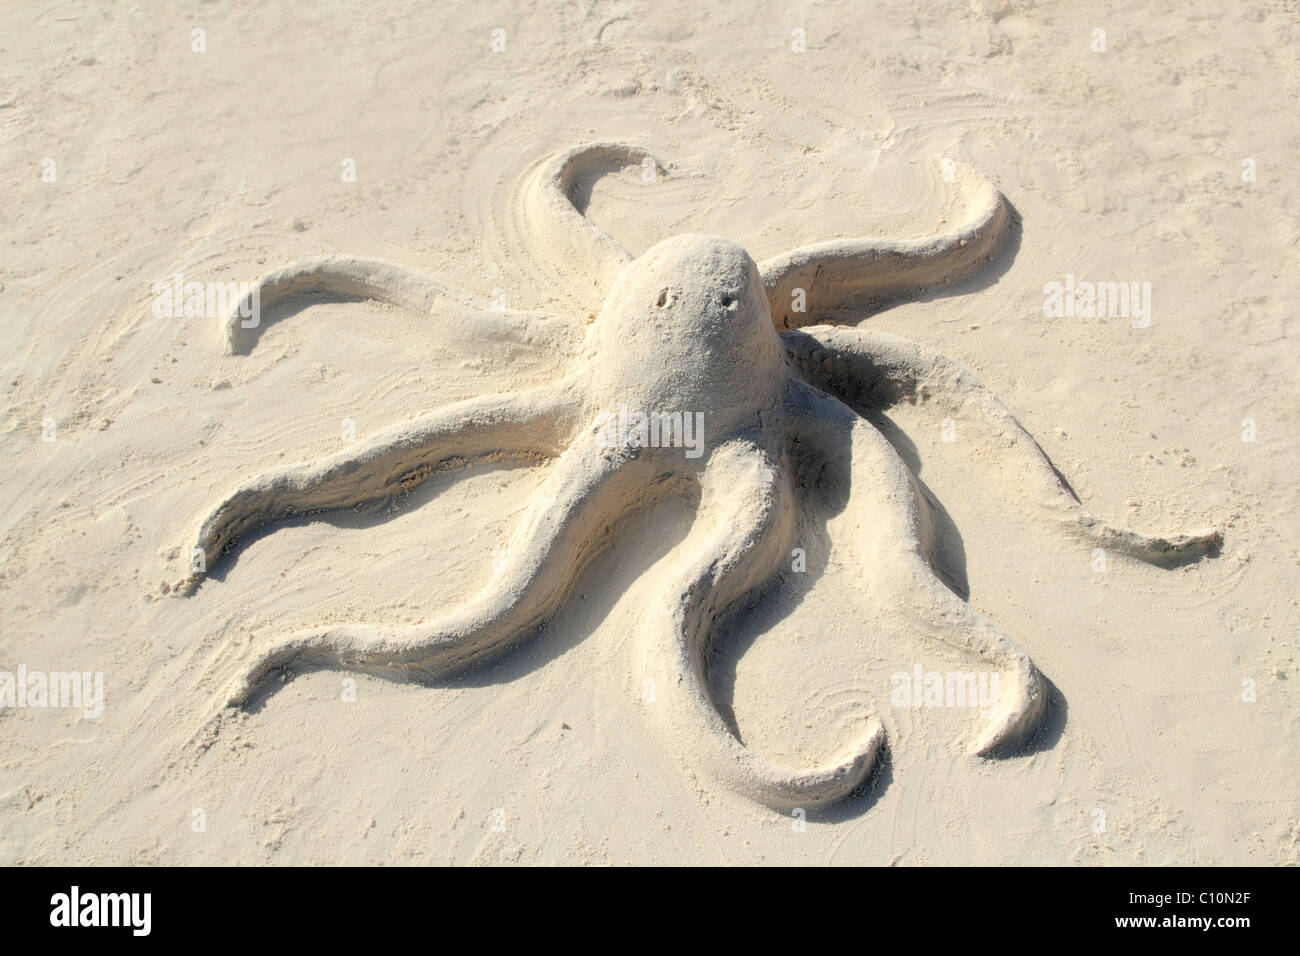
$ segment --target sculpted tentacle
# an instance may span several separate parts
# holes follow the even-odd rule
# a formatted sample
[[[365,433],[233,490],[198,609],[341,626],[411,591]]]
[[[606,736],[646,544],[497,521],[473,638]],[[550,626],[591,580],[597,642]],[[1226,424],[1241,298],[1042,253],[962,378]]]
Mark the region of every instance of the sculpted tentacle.
[[[871,604],[882,614],[890,614],[905,627],[926,621],[938,638],[998,668],[999,699],[970,749],[980,755],[1018,740],[1035,728],[1046,698],[1043,682],[1033,662],[1017,643],[945,587],[935,575],[922,549],[923,501],[912,476],[894,448],[872,424],[836,400],[800,383],[792,391],[795,403],[794,426],[800,438],[812,442],[824,458],[833,483],[850,488],[847,506],[857,526],[852,546],[859,552],[861,566],[875,570],[863,583],[875,594]]]
[[[1000,469],[1031,501],[1036,500],[1068,532],[1087,542],[1158,565],[1197,559],[1222,543],[1221,533],[1212,529],[1189,534],[1149,535],[1106,523],[1089,514],[1039,445],[1008,410],[970,370],[931,349],[901,337],[862,329],[815,326],[781,334],[793,361],[810,383],[850,401],[883,410],[900,402],[932,402],[941,414],[994,438],[997,444],[988,465]]]
[[[578,195],[582,178],[622,166],[639,165],[652,158],[646,150],[625,144],[599,143],[585,145],[562,151],[543,162],[530,181],[524,195],[524,211],[534,235],[548,250],[553,259],[564,272],[577,270],[589,277],[593,272],[602,296],[620,272],[633,258],[622,245],[585,217],[584,206]]]
[[[419,272],[382,260],[344,255],[334,255],[297,261],[264,277],[255,284],[225,319],[223,331],[228,353],[239,355],[249,354],[267,326],[273,322],[272,306],[292,296],[316,294],[374,300],[406,307],[423,314],[446,311],[463,331],[491,337],[503,335],[554,347],[562,346],[576,333],[568,321],[540,312],[496,311],[476,303]]]
[[[318,627],[281,638],[260,653],[229,693],[229,704],[243,707],[269,672],[289,664],[337,668],[405,679],[430,680],[461,671],[496,655],[532,635],[564,602],[587,563],[607,542],[619,519],[659,495],[676,489],[668,477],[657,473],[652,457],[632,450],[601,448],[592,431],[587,431],[562,455],[508,544],[494,577],[470,601],[426,623],[400,627],[354,624]]]
[[[179,591],[190,594],[238,538],[268,522],[301,514],[323,512],[386,499],[410,490],[448,461],[559,455],[577,422],[579,405],[571,382],[505,395],[489,395],[451,404],[407,423],[386,430],[358,445],[323,459],[271,471],[245,482],[209,511],[201,523],[192,549],[203,554],[203,571],[192,572]]]
[[[682,572],[674,576],[663,590],[663,608],[645,627],[647,665],[656,690],[646,709],[690,767],[761,803],[780,809],[815,806],[839,799],[858,787],[873,765],[884,733],[875,719],[866,724],[858,742],[843,756],[826,766],[797,770],[774,766],[744,746],[721,717],[710,696],[705,675],[708,637],[716,621],[772,578],[792,536],[794,516],[788,474],[756,446],[746,441],[735,441],[713,451],[702,479],[701,501],[691,542],[695,546]]]
[[[960,186],[971,194],[963,223],[950,233],[927,238],[907,240],[860,238],[836,240],[798,248],[758,264],[777,329],[795,328],[820,321],[819,313],[859,303],[864,305],[917,292],[926,288],[956,282],[973,274],[994,254],[1012,222],[1012,212],[1004,196],[982,175],[966,167],[958,167]],[[804,311],[794,311],[796,289],[801,289]]]

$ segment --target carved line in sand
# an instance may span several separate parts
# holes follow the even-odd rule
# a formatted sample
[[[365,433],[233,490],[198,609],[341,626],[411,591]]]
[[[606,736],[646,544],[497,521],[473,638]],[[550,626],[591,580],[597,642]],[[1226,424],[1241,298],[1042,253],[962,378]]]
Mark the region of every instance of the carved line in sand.
[[[880,432],[836,397],[879,411],[924,387],[942,413],[966,423],[1002,464],[1012,492],[1080,538],[1156,563],[1192,560],[1219,544],[1218,532],[1157,538],[1108,525],[1088,515],[1032,437],[970,372],[932,351],[893,336],[822,325],[780,332],[847,304],[909,294],[969,276],[990,260],[1012,221],[1006,200],[984,177],[963,169],[959,187],[971,195],[969,221],[949,235],[910,241],[855,239],[805,246],[759,265],[727,239],[688,234],[664,240],[636,260],[573,205],[575,182],[593,169],[641,162],[648,154],[634,147],[599,143],[564,151],[537,167],[523,195],[523,222],[533,233],[533,249],[566,275],[579,269],[607,291],[601,313],[591,325],[544,314],[477,310],[421,273],[380,261],[335,255],[292,265],[264,278],[257,289],[263,310],[289,295],[320,292],[388,301],[454,321],[467,331],[515,335],[545,346],[564,337],[585,336],[573,371],[553,384],[513,394],[483,396],[436,410],[331,457],[270,472],[247,481],[209,510],[195,538],[211,569],[243,534],[286,516],[350,507],[399,496],[449,462],[543,456],[555,465],[507,546],[503,564],[475,598],[437,618],[414,626],[328,625],[279,638],[262,649],[227,695],[228,706],[245,707],[270,672],[291,664],[324,666],[428,682],[496,656],[526,638],[568,598],[581,571],[628,515],[663,495],[696,492],[701,503],[675,572],[647,614],[640,638],[657,695],[647,712],[689,768],[772,807],[812,806],[842,798],[861,784],[876,760],[885,732],[874,717],[836,760],[807,770],[776,767],[745,747],[710,697],[706,671],[710,636],[717,622],[778,581],[800,511],[792,479],[791,448],[811,448],[847,495],[861,567],[903,597],[878,613],[937,622],[949,642],[1007,675],[994,715],[970,745],[980,755],[1017,740],[1034,727],[1044,701],[1043,680],[1022,648],[939,583],[926,550],[927,507],[902,459]],[[621,407],[705,413],[705,455],[692,461],[677,448],[603,448],[594,425],[598,415]],[[238,308],[224,327],[229,351],[245,355],[262,329],[244,330]],[[789,313],[792,289],[808,293],[808,313]],[[196,573],[179,590],[193,594],[204,576]]]

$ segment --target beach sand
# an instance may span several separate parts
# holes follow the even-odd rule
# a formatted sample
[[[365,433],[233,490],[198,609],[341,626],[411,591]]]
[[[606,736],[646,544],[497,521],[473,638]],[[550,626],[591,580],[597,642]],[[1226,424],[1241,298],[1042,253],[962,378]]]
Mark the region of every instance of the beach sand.
[[[6,174],[0,283],[3,407],[0,417],[0,671],[102,673],[102,715],[74,707],[0,706],[0,861],[9,864],[1300,864],[1296,338],[1300,210],[1297,4],[979,2],[832,3],[481,4],[15,3],[0,7],[0,154]],[[689,557],[695,504],[688,494],[608,513],[621,522],[540,634],[489,664],[433,688],[328,667],[304,670],[246,710],[225,709],[227,689],[283,634],[346,623],[397,626],[423,621],[491,586],[494,562],[552,473],[549,460],[490,461],[444,469],[392,504],[290,519],[248,536],[189,596],[177,595],[200,520],[234,488],[270,470],[325,457],[455,401],[544,385],[572,370],[580,347],[566,332],[520,336],[399,305],[345,297],[297,302],[240,354],[224,336],[228,310],[194,315],[160,306],[173,282],[251,283],[295,261],[333,254],[381,259],[425,274],[479,308],[541,311],[586,327],[604,291],[582,262],[554,269],[521,202],[521,184],[545,157],[586,142],[634,143],[655,157],[653,182],[633,163],[583,180],[584,213],[635,256],[679,232],[727,236],[761,263],[799,246],[842,238],[918,239],[950,232],[967,212],[950,170],[978,170],[1015,211],[1005,248],[974,276],[868,315],[847,310],[836,321],[910,338],[971,369],[1034,437],[1093,515],[1152,534],[1218,529],[1217,554],[1161,568],[1064,536],[999,466],[999,442],[943,426],[926,400],[892,406],[883,423],[944,523],[946,582],[1033,658],[1046,696],[1034,736],[991,760],[968,752],[985,719],[974,707],[898,705],[898,674],[969,673],[982,667],[888,593],[889,571],[852,546],[864,514],[835,504],[843,486],[795,486],[806,564],[714,632],[710,692],[751,753],[794,769],[830,760],[875,720],[885,741],[863,788],[823,809],[772,809],[683,766],[691,736],[659,729],[639,636]],[[1051,283],[1138,283],[1146,314],[1050,314]]]

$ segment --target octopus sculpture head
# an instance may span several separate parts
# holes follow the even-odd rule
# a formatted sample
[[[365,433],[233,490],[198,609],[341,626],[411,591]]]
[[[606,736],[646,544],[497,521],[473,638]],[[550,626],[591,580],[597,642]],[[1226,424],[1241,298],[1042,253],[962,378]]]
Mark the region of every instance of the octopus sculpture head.
[[[656,411],[703,415],[710,432],[734,430],[777,397],[787,368],[786,352],[772,322],[769,306],[757,265],[741,246],[725,238],[688,234],[662,240],[620,271],[594,324],[590,360],[594,374],[592,392],[617,408],[625,405],[646,414]]]
[[[547,456],[555,463],[489,582],[469,601],[418,625],[325,624],[285,636],[262,638],[214,718],[248,706],[271,673],[302,666],[331,667],[429,683],[490,660],[535,633],[571,595],[579,574],[627,516],[660,496],[694,490],[698,514],[660,597],[643,612],[639,635],[645,672],[634,675],[648,714],[697,778],[717,781],[773,808],[808,807],[840,799],[863,785],[886,739],[880,718],[865,719],[840,756],[810,768],[780,768],[744,746],[738,729],[716,708],[709,675],[710,638],[718,623],[781,581],[797,535],[801,503],[790,450],[796,445],[846,490],[856,532],[848,542],[877,598],[871,617],[920,624],[999,674],[997,700],[968,745],[978,755],[1012,744],[1033,730],[1046,700],[1042,678],[1024,650],[940,581],[933,570],[927,502],[897,451],[865,415],[909,397],[979,434],[1016,466],[1008,469],[1022,502],[1091,546],[1162,564],[1196,560],[1219,545],[1218,531],[1158,538],[1115,527],[1091,517],[1030,435],[972,373],[929,348],[865,328],[820,324],[829,316],[864,315],[881,302],[968,277],[994,256],[1013,222],[1009,205],[985,179],[966,169],[953,185],[967,198],[967,220],[951,233],[918,240],[849,239],[805,246],[759,264],[730,239],[692,234],[665,239],[635,258],[583,216],[572,200],[578,179],[613,164],[649,161],[644,151],[619,144],[570,149],[540,164],[523,182],[518,218],[528,226],[520,261],[541,257],[573,282],[578,316],[603,295],[596,321],[484,309],[418,272],[377,260],[334,256],[297,263],[264,278],[225,323],[227,346],[236,356],[252,349],[274,315],[257,313],[290,295],[316,292],[382,299],[499,335],[503,325],[532,344],[581,341],[573,368],[548,385],[446,405],[327,458],[271,471],[243,482],[208,509],[198,523],[190,572],[176,592],[192,596],[241,535],[281,518],[377,502],[401,496],[444,465],[468,460]],[[630,409],[638,427],[611,440],[605,424]]]

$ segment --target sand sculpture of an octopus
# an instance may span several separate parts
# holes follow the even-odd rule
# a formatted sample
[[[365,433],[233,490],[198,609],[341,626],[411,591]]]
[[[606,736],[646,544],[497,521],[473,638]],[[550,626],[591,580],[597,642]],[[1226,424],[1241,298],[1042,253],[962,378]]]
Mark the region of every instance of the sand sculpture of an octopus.
[[[937,579],[927,550],[931,514],[911,472],[881,431],[839,399],[880,410],[921,392],[944,414],[995,434],[1005,472],[1027,505],[1098,546],[1153,562],[1191,560],[1218,544],[1217,532],[1156,538],[1107,525],[1089,515],[1031,436],[971,372],[929,349],[894,336],[857,328],[810,324],[832,309],[882,301],[970,276],[991,259],[1014,218],[1004,196],[982,177],[963,167],[957,185],[971,196],[965,223],[949,234],[915,241],[843,240],[807,246],[757,265],[734,241],[684,234],[660,242],[636,258],[584,216],[573,200],[580,176],[646,160],[645,150],[603,143],[570,149],[537,166],[515,211],[539,252],[567,274],[587,274],[606,295],[572,372],[543,388],[480,397],[442,407],[333,456],[263,474],[239,486],[202,519],[196,542],[209,571],[240,537],[269,521],[392,499],[446,463],[512,455],[553,457],[554,467],[510,540],[492,578],[469,602],[416,626],[327,625],[274,639],[262,648],[229,693],[227,707],[244,708],[269,674],[293,665],[336,668],[422,681],[444,678],[498,655],[534,633],[568,598],[582,569],[627,516],[662,495],[691,491],[699,503],[678,567],[640,624],[648,676],[655,681],[654,703],[646,708],[691,771],[775,808],[810,807],[845,797],[868,777],[885,735],[874,717],[838,759],[810,769],[779,768],[746,747],[713,702],[707,674],[710,635],[720,620],[778,581],[793,550],[798,511],[791,445],[818,457],[850,485],[849,506],[861,509],[852,546],[868,576],[889,575],[908,603],[903,613],[936,620],[949,641],[1004,675],[994,713],[970,746],[982,755],[1031,731],[1045,704],[1044,681],[1025,651]],[[257,286],[262,311],[291,294],[320,292],[384,300],[432,313],[455,295],[420,273],[378,260],[332,256],[298,263],[266,277]],[[609,441],[609,418],[623,407],[673,423],[703,413],[699,452],[638,432]],[[461,326],[515,324],[523,335],[545,315],[456,308]],[[249,329],[245,302],[225,323],[229,351],[247,354],[266,324]],[[181,589],[192,594],[204,576],[196,572]]]

